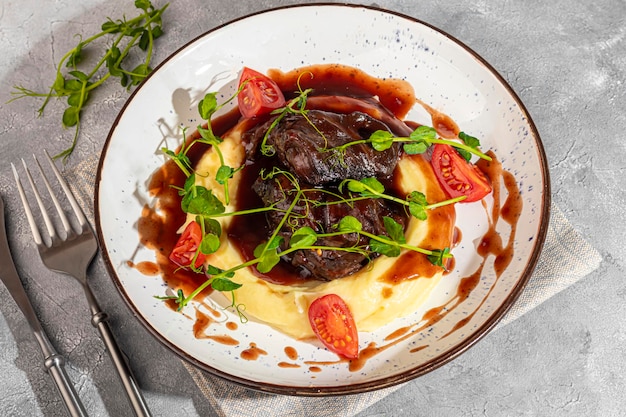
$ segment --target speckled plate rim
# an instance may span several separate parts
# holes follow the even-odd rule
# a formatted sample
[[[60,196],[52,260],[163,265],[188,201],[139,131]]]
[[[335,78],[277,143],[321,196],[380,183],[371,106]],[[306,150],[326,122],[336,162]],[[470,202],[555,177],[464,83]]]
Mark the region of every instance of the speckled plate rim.
[[[501,75],[485,60],[461,41],[439,29],[419,19],[396,12],[368,5],[328,3],[313,3],[309,4],[278,7],[254,13],[229,21],[202,34],[183,45],[157,66],[148,79],[152,77],[157,71],[186,48],[204,37],[232,24],[255,16],[287,9],[300,8],[333,7],[342,8],[358,8],[376,11],[394,16],[428,28],[442,35],[463,49],[475,60],[486,68],[508,93],[525,117],[529,129],[535,141],[541,168],[542,185],[541,218],[534,245],[523,272],[506,299],[491,315],[485,322],[459,343],[428,362],[405,372],[362,383],[333,386],[313,387],[295,387],[277,384],[257,382],[213,368],[191,356],[163,337],[142,315],[135,305],[131,302],[111,260],[104,240],[100,212],[100,185],[102,178],[102,170],[112,135],[125,110],[140,91],[145,82],[134,90],[115,120],[107,137],[98,167],[95,188],[95,216],[97,233],[101,243],[103,258],[114,283],[126,304],[137,318],[156,339],[191,364],[212,374],[251,389],[278,394],[314,396],[342,395],[360,393],[385,388],[409,381],[427,373],[449,362],[463,353],[487,334],[500,320],[515,302],[524,289],[536,266],[547,234],[550,210],[550,180],[546,155],[537,129],[528,111],[518,96]]]

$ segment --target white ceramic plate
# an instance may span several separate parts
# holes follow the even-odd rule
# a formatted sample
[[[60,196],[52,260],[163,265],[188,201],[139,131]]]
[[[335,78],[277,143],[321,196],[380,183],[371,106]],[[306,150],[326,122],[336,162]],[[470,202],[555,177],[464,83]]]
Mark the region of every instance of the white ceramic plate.
[[[360,392],[393,385],[426,373],[456,357],[493,327],[519,295],[535,266],[546,233],[549,204],[549,180],[544,152],[537,131],[519,98],[493,68],[462,43],[421,21],[370,7],[343,5],[307,5],[276,9],[239,19],[209,32],[188,43],[160,65],[133,94],[117,118],[107,140],[99,166],[96,201],[98,230],[105,258],[114,281],[130,308],[159,340],[196,366],[248,387],[278,393],[306,395],[324,395]],[[481,138],[483,149],[492,149],[519,184],[524,205],[514,245],[514,260],[498,278],[489,260],[478,284],[466,300],[439,322],[372,357],[357,373],[344,362],[316,367],[310,364],[337,360],[336,356],[315,344],[295,341],[263,324],[251,321],[232,330],[218,330],[241,343],[231,346],[208,339],[195,339],[190,319],[171,310],[152,296],[165,294],[161,276],[148,277],[127,266],[127,261],[153,260],[155,254],[139,245],[136,224],[144,204],[150,202],[145,183],[165,159],[158,151],[165,140],[172,148],[181,138],[180,128],[197,126],[196,105],[207,91],[221,90],[230,95],[239,70],[245,65],[263,72],[270,68],[288,70],[308,64],[339,63],[357,67],[374,76],[404,78],[412,84],[419,98],[452,117],[463,130]],[[373,342],[380,346],[392,331],[420,322],[428,308],[441,306],[454,295],[460,279],[474,273],[479,262],[473,242],[489,227],[481,203],[457,206],[457,222],[464,239],[454,251],[457,260],[455,270],[443,280],[423,309],[376,332],[360,334],[361,349]],[[254,360],[242,360],[241,353],[253,342],[267,353]],[[416,107],[406,119],[431,124],[425,113]],[[298,358],[289,358],[284,347],[292,347]],[[220,321],[239,320],[227,311]],[[466,324],[444,337],[461,319]],[[497,226],[507,240],[508,228],[503,224]]]

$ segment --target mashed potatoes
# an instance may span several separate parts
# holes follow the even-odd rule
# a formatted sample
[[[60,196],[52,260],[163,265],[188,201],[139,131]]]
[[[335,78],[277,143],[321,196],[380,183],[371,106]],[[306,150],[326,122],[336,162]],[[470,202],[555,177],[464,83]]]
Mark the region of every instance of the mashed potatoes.
[[[309,304],[320,296],[331,293],[339,295],[349,306],[359,331],[373,331],[397,318],[411,314],[424,302],[442,277],[442,269],[434,267],[423,268],[424,261],[416,262],[404,256],[393,258],[379,256],[367,267],[350,276],[328,282],[304,281],[298,285],[279,285],[264,281],[248,269],[239,270],[232,280],[243,285],[235,291],[236,302],[245,305],[245,312],[249,317],[266,323],[295,338],[314,337],[307,315]],[[430,212],[427,220],[422,221],[412,218],[406,231],[406,242],[413,246],[437,249],[451,246],[451,238],[454,225],[454,208],[443,207]],[[416,190],[422,191],[430,202],[440,201],[446,198],[440,189],[428,163],[418,156],[401,158],[396,173],[399,177],[400,190],[407,193]],[[214,175],[203,175],[207,173],[214,173],[220,164],[217,154],[209,149],[202,158],[196,168],[196,181],[214,192],[223,201],[223,187],[215,182]],[[239,167],[244,161],[245,155],[241,144],[241,127],[236,127],[229,132],[220,146],[227,166]],[[235,244],[227,239],[227,233],[222,234],[223,241],[219,251],[208,257],[207,262],[223,269],[228,269],[245,262]],[[239,175],[235,176],[229,184],[231,200],[226,211],[234,211],[237,205],[236,197]],[[223,229],[227,230],[230,219],[226,217],[220,219]],[[188,222],[193,220],[193,216],[188,216]],[[400,273],[397,266],[402,265]]]

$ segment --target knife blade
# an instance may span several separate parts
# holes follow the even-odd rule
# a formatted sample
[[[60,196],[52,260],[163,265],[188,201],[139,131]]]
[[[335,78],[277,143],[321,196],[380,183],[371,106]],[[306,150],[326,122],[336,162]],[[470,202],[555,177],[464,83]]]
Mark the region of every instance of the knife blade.
[[[45,332],[26,293],[13,261],[8,242],[6,231],[3,199],[0,195],[0,266],[0,278],[27,320],[42,351],[44,358],[44,366],[53,379],[69,413],[73,417],[82,417],[88,415],[65,370],[65,358],[58,354]]]

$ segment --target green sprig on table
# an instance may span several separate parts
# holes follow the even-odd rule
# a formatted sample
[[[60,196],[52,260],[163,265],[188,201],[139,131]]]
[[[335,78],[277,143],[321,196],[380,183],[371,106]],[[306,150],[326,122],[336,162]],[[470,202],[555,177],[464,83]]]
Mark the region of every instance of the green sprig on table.
[[[76,145],[80,129],[81,113],[89,100],[91,93],[108,79],[112,77],[118,78],[122,86],[128,89],[141,83],[152,70],[150,66],[153,55],[154,41],[163,34],[162,23],[162,15],[169,5],[169,3],[159,9],[155,8],[149,0],[135,0],[135,7],[141,11],[139,15],[129,20],[125,18],[114,20],[109,18],[101,26],[101,32],[84,39],[80,36],[80,41],[62,57],[57,66],[55,80],[47,93],[37,92],[22,86],[15,86],[11,94],[15,97],[10,101],[26,97],[41,97],[45,100],[37,112],[41,117],[47,105],[52,98],[67,98],[67,105],[62,116],[62,124],[64,128],[74,127],[74,135],[71,145],[55,157],[65,159],[71,155]],[[88,70],[80,67],[88,47],[101,38],[109,41],[108,46],[97,62]],[[145,55],[143,61],[131,69],[125,68],[126,58],[138,47]]]

